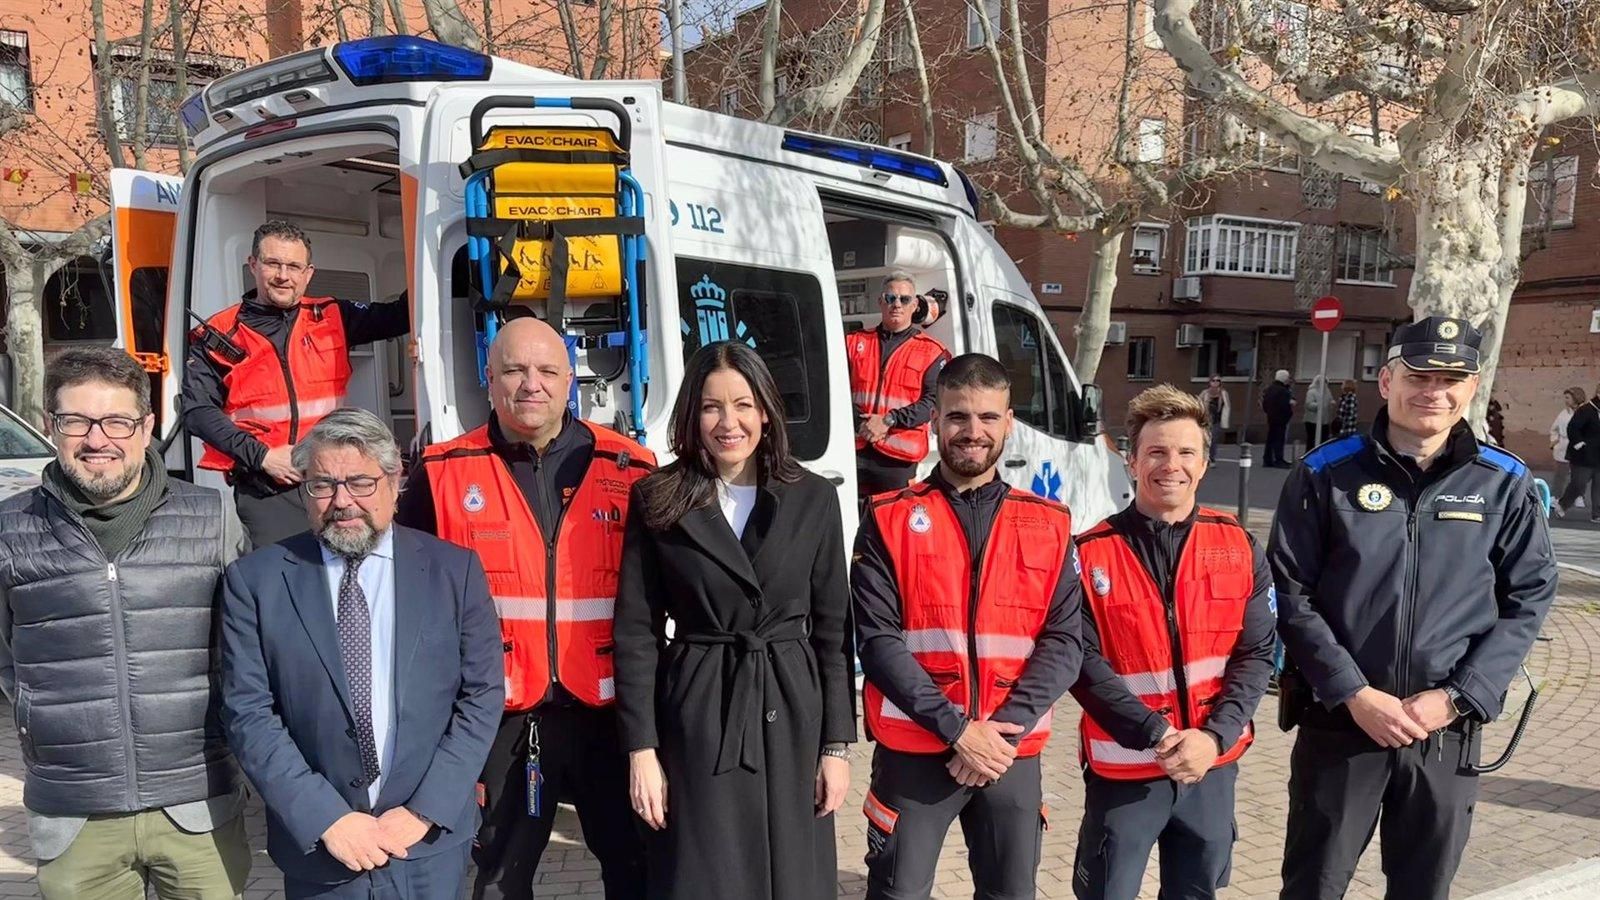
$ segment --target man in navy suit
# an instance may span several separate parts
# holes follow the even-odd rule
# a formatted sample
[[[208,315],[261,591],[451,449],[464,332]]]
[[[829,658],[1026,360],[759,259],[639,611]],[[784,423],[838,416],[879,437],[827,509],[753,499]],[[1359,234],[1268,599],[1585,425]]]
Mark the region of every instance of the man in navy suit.
[[[469,850],[479,819],[474,787],[500,720],[503,697],[503,661],[498,621],[479,560],[471,551],[392,523],[398,495],[399,450],[386,426],[367,411],[346,408],[324,417],[293,449],[293,463],[303,474],[311,531],[250,554],[227,568],[223,585],[223,719],[234,755],[268,807],[268,852],[283,873],[288,898],[395,898],[417,900],[458,897],[464,884]]]

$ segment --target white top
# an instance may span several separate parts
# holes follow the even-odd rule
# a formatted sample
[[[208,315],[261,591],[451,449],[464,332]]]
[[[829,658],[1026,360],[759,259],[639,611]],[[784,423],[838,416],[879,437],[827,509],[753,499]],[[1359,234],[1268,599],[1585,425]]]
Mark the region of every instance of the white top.
[[[735,485],[718,479],[718,499],[723,514],[736,536],[741,538],[756,501],[758,487],[754,485],[747,486]]]
[[[357,577],[368,606],[372,633],[371,658],[371,714],[375,745],[380,763],[380,776],[368,786],[369,803],[375,805],[381,789],[392,768],[395,738],[395,610],[393,528],[385,531],[373,552],[362,559]],[[345,559],[322,543],[322,556],[335,622],[337,621],[339,590],[346,564]]]
[[[1550,431],[1554,460],[1563,463],[1567,462],[1568,439],[1567,434],[1567,426],[1572,416],[1572,411],[1564,408],[1557,415],[1552,424]]]

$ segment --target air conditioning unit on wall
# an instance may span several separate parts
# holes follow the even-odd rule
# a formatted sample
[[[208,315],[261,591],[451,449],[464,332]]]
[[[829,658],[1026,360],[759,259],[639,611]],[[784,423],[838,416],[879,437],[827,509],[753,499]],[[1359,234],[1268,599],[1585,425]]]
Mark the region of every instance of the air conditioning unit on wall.
[[[1202,299],[1201,293],[1200,280],[1198,276],[1180,276],[1173,279],[1173,301],[1197,303]]]
[[[1195,347],[1205,345],[1203,326],[1191,324],[1182,324],[1178,326],[1176,345],[1180,348]]]
[[[1118,345],[1125,344],[1127,340],[1127,323],[1124,321],[1114,321],[1109,323],[1104,343],[1107,345]]]

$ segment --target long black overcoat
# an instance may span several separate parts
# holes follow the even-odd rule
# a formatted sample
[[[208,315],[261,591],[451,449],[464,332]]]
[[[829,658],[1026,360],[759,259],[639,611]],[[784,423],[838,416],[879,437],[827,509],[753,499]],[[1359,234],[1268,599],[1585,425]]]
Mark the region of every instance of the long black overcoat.
[[[693,511],[662,532],[643,524],[643,503],[635,493],[623,553],[615,619],[615,670],[620,723],[627,750],[657,747],[667,779],[667,828],[650,836],[649,849],[651,897],[681,900],[821,900],[838,896],[833,816],[815,818],[814,785],[822,745],[855,740],[853,657],[840,509],[834,485],[808,472],[797,483],[764,482],[741,541],[715,505]]]

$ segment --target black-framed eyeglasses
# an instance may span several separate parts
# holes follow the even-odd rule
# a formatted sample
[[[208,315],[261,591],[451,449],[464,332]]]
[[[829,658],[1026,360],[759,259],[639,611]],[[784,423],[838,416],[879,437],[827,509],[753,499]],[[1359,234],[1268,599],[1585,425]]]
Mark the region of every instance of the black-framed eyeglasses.
[[[96,418],[76,414],[55,412],[51,414],[54,430],[61,435],[72,437],[86,437],[96,425],[107,438],[115,440],[131,438],[143,424],[143,419],[116,415]]]
[[[880,297],[880,301],[886,304],[893,305],[914,305],[918,299],[915,295],[895,294],[885,292]]]
[[[307,495],[316,499],[329,499],[335,496],[339,487],[343,486],[351,497],[360,498],[370,497],[375,493],[382,476],[359,475],[337,480],[322,478],[306,480],[302,486]]]

